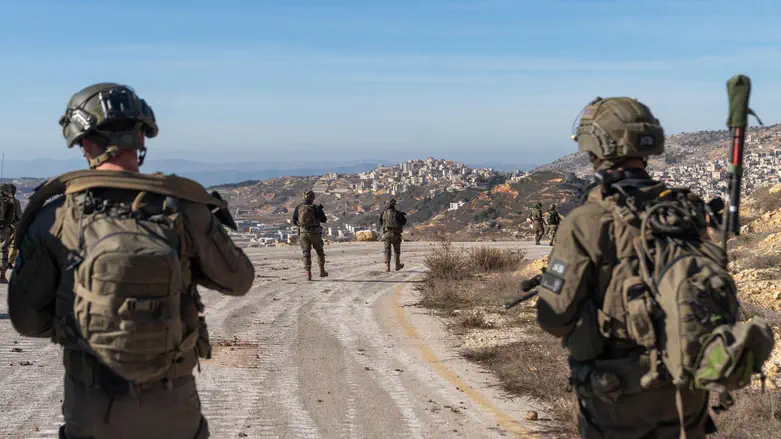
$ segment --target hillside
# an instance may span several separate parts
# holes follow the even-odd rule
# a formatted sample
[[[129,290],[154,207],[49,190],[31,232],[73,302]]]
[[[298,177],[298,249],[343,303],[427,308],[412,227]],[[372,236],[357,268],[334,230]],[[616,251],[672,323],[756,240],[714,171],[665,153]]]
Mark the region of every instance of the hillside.
[[[455,240],[506,239],[531,236],[531,231],[526,221],[533,205],[540,201],[546,210],[551,204],[557,204],[560,213],[564,215],[576,206],[577,199],[587,182],[571,173],[563,173],[551,171],[535,173],[519,181],[497,185],[486,191],[482,191],[467,199],[463,205],[454,210],[444,210],[413,228],[409,233],[418,239],[429,238],[446,235]]]

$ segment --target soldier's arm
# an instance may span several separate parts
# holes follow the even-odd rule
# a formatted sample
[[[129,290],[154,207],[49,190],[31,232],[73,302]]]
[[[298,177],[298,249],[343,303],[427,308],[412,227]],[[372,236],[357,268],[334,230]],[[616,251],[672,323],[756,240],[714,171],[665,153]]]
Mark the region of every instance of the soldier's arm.
[[[327,217],[322,208],[318,208],[320,209],[317,209],[318,220],[322,223],[326,223],[327,221]]]
[[[225,294],[238,296],[246,294],[251,287],[254,280],[254,267],[245,253],[235,245],[219,221],[205,205],[194,203],[182,203],[182,211],[189,240],[189,246],[193,259],[193,280],[197,283]]]
[[[292,218],[293,225],[299,224],[298,223],[298,214],[299,210],[298,205],[294,210]]]
[[[47,338],[53,336],[53,324],[55,313],[56,290],[60,280],[60,265],[52,248],[57,242],[50,233],[50,226],[55,223],[54,211],[52,207],[43,211],[33,222],[19,248],[17,259],[8,288],[8,312],[13,328],[22,335],[30,337]]]
[[[596,287],[597,266],[601,257],[601,249],[610,244],[604,241],[610,238],[600,229],[605,223],[600,223],[601,207],[594,205],[585,205],[559,225],[556,238],[556,245],[549,256],[547,268],[539,288],[539,299],[537,303],[537,321],[542,329],[557,337],[564,337],[573,329],[577,321],[579,309],[585,299],[589,297],[592,289]]]

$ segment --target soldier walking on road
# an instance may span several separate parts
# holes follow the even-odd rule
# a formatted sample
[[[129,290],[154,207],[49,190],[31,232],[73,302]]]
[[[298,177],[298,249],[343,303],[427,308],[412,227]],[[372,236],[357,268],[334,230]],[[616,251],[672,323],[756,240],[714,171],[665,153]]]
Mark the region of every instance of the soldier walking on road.
[[[529,217],[533,224],[533,231],[536,245],[541,245],[541,240],[545,233],[545,228],[544,217],[541,203],[537,203],[534,208]]]
[[[20,253],[11,278],[8,293],[8,311],[14,329],[24,336],[46,338],[62,345],[65,370],[63,412],[65,424],[60,428],[60,438],[71,439],[204,439],[210,435],[198,395],[193,370],[201,358],[211,358],[211,348],[197,284],[233,297],[246,294],[254,281],[254,269],[248,257],[232,241],[222,226],[236,228],[225,203],[215,191],[211,194],[194,181],[174,176],[139,173],[146,152],[145,139],[157,136],[158,128],[152,109],[127,86],[103,82],[86,88],[73,95],[60,121],[67,146],[80,145],[91,170],[75,171],[50,179],[33,194],[19,224],[16,239]]]
[[[395,254],[395,271],[401,270],[404,266],[400,261],[401,247],[403,226],[406,225],[406,213],[396,210],[396,200],[392,199],[387,202],[386,207],[381,214],[379,220],[380,230],[382,234],[382,239],[384,243],[384,252],[385,256],[386,272],[390,272],[391,256],[393,251]]]
[[[556,205],[552,204],[549,209],[548,212],[547,222],[549,226],[550,240],[549,246],[553,246],[555,237],[556,237],[558,226],[560,223],[561,219],[560,215],[556,209]]]
[[[327,222],[327,218],[323,210],[323,205],[314,205],[315,193],[309,190],[304,193],[304,202],[296,207],[294,211],[292,220],[298,227],[298,240],[303,252],[304,265],[308,282],[312,280],[311,269],[311,251],[313,247],[317,254],[320,272],[319,277],[327,277],[328,273],[325,270],[325,261],[324,244],[322,238],[322,226],[319,224]]]
[[[16,226],[22,214],[21,207],[21,203],[15,198],[16,188],[12,183],[7,183],[0,186],[0,249],[2,253],[0,264],[0,283],[7,283],[6,271],[12,267],[12,263],[15,259],[16,248],[13,244]]]

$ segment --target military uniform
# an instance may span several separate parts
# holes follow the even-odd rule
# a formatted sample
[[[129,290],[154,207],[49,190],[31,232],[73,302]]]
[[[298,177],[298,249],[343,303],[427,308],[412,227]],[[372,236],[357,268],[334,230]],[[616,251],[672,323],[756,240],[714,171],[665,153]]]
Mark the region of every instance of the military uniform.
[[[553,245],[557,232],[560,221],[560,216],[556,209],[556,205],[552,205],[548,213],[548,221],[550,237],[550,246],[554,246]]]
[[[540,245],[541,240],[545,233],[545,229],[544,218],[541,204],[537,204],[534,209],[531,213],[529,217],[533,224],[533,231],[536,245]]]
[[[617,229],[613,210],[607,207],[602,186],[597,186],[588,192],[583,204],[569,213],[562,223],[541,284],[537,306],[537,321],[543,330],[562,339],[569,353],[571,379],[577,398],[576,410],[580,434],[585,439],[679,439],[681,428],[676,402],[676,389],[670,381],[659,381],[645,389],[640,381],[650,370],[651,359],[646,349],[625,339],[626,329],[614,327],[617,323],[609,318],[602,308],[607,299],[621,293],[622,284],[632,276],[631,269],[617,263],[636,254],[631,237],[623,234],[616,237]],[[648,109],[636,101],[623,98],[612,98],[601,109],[597,104],[603,101],[596,100],[584,111],[577,137],[581,151],[589,152],[598,170],[617,168],[629,158],[663,153],[663,131]],[[708,392],[682,389],[681,394],[685,428],[688,439],[699,439],[714,429],[708,413]],[[628,185],[655,196],[666,189],[662,183],[654,182],[642,168],[626,169]],[[643,127],[641,132],[623,136],[625,123],[634,128]],[[607,151],[600,149],[605,145],[609,146]]]
[[[77,294],[72,264],[82,237],[81,213],[98,206],[111,216],[119,209],[139,202],[139,191],[113,187],[71,191],[32,212],[32,200],[20,224],[20,256],[12,274],[8,292],[9,316],[16,331],[25,336],[47,338],[64,347],[63,360],[65,371],[63,409],[65,424],[60,431],[60,437],[68,439],[105,439],[122,437],[128,439],[200,439],[209,437],[208,423],[201,413],[201,406],[192,371],[200,357],[210,358],[210,346],[197,284],[230,295],[244,295],[250,288],[254,279],[254,269],[249,259],[232,241],[208,205],[181,199],[177,202],[183,241],[180,259],[183,265],[180,313],[183,334],[195,335],[197,339],[192,349],[186,351],[164,372],[165,378],[137,385],[126,380],[104,364],[88,349],[78,330],[74,308]],[[97,119],[98,128],[101,118],[99,107],[93,98],[100,93],[127,93],[128,88],[113,84],[97,84],[76,94],[69,104],[69,110],[80,108]],[[136,172],[94,170],[83,180],[112,178],[122,186],[131,186],[144,177]],[[146,216],[155,216],[163,211],[167,197],[148,192],[138,210]],[[61,122],[70,146],[90,131],[72,127],[71,114]],[[154,118],[143,120],[147,138],[157,134]],[[98,167],[97,161],[90,160],[90,168]],[[150,281],[157,275],[149,272]],[[132,100],[126,108],[134,108]],[[142,311],[140,303],[135,312]]]
[[[384,251],[386,270],[388,273],[390,270],[391,258],[393,253],[395,253],[395,268],[397,272],[405,266],[400,261],[402,236],[403,228],[389,224],[390,220],[386,218],[386,214],[393,215],[395,219],[398,217],[396,207],[396,199],[391,199],[386,208],[380,215],[379,220],[379,228],[382,233],[382,240],[384,244]]]
[[[324,244],[322,238],[322,227],[319,225],[299,225],[301,208],[305,205],[312,205],[314,198],[314,192],[308,190],[305,194],[305,202],[297,206],[294,211],[292,220],[293,224],[298,225],[298,240],[303,252],[303,257],[304,267],[306,271],[307,279],[311,281],[311,267],[312,263],[311,256],[311,251],[314,247],[318,258],[318,263],[320,271],[320,277],[327,277],[328,273],[325,270],[325,261]],[[327,218],[321,206],[315,206],[314,213],[314,218],[318,224],[327,222]]]
[[[9,240],[10,249],[9,256],[9,266],[12,267],[16,260],[18,252],[15,244],[16,225],[21,217],[22,215],[21,203],[15,196],[16,192],[16,188],[14,184],[9,184],[11,189],[11,194],[13,199],[15,215],[15,219],[11,230],[11,234]]]

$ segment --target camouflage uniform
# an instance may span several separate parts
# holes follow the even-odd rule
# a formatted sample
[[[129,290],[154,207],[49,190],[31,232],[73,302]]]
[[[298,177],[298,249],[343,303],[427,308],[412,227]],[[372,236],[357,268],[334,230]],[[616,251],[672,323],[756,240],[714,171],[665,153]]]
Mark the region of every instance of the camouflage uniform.
[[[0,189],[4,198],[12,200],[12,205],[6,207],[5,218],[0,218],[0,283],[7,283],[6,272],[9,267],[9,261],[13,261],[13,257],[9,259],[9,251],[11,251],[13,238],[15,227],[21,215],[21,210],[20,203],[14,198],[15,188],[14,184],[6,183]]]
[[[293,214],[292,222],[299,226],[298,239],[303,252],[303,257],[304,267],[306,271],[307,279],[311,281],[311,251],[314,247],[318,258],[318,263],[320,271],[320,277],[327,277],[328,273],[324,270],[325,262],[324,244],[322,238],[322,226],[315,226],[303,227],[299,225],[299,218],[299,212],[302,205],[312,205],[315,197],[312,191],[305,192],[305,202],[296,207]],[[327,222],[327,218],[322,209],[322,206],[315,206],[315,218],[319,223],[323,223]]]
[[[133,387],[84,348],[74,322],[74,275],[65,269],[69,264],[69,255],[79,247],[79,206],[84,206],[85,193],[75,192],[54,199],[39,210],[25,228],[20,230],[20,256],[13,272],[8,292],[8,312],[14,329],[24,336],[48,338],[64,347],[63,360],[65,371],[63,409],[65,424],[60,430],[60,437],[74,439],[104,439],[120,437],[130,439],[201,439],[209,437],[208,423],[201,413],[201,406],[192,371],[198,363],[198,357],[210,357],[210,348],[205,320],[200,314],[204,310],[197,289],[199,284],[229,295],[244,295],[250,288],[254,279],[254,269],[249,259],[231,240],[207,205],[180,200],[178,210],[181,214],[189,262],[183,276],[185,284],[181,299],[182,332],[199,334],[196,346],[171,366],[162,380],[139,387]],[[101,91],[119,89],[117,84],[97,84],[76,94],[69,104],[69,109],[79,106],[92,114],[98,113],[92,98]],[[90,188],[90,196],[119,203],[133,203],[139,191],[122,189]],[[150,193],[145,199],[144,212],[162,212],[165,197]],[[70,147],[89,131],[78,133],[69,118],[61,120]],[[92,171],[102,175],[114,174],[131,183],[136,173],[129,171]],[[153,118],[144,120],[147,137],[155,137],[156,125]],[[90,160],[90,168],[98,167],[95,160]]]
[[[617,259],[635,251],[630,239],[614,236],[614,214],[600,203],[603,195],[601,186],[588,191],[584,204],[570,212],[561,224],[556,243],[549,258],[548,268],[543,276],[537,306],[537,321],[543,330],[561,339],[568,350],[573,385],[577,398],[576,412],[581,437],[588,439],[678,439],[680,434],[679,414],[676,408],[676,388],[668,381],[661,381],[647,389],[640,385],[640,380],[650,369],[650,355],[644,348],[621,339],[599,311],[606,296],[614,293],[630,275],[623,271],[614,269]],[[584,111],[577,137],[581,151],[589,152],[598,170],[617,169],[630,157],[642,158],[663,152],[663,130],[648,108],[634,100],[614,98],[593,102]],[[708,392],[681,389],[687,438],[698,439],[715,429],[708,413]],[[631,168],[624,171],[630,180],[634,179],[639,190],[650,191],[654,194],[665,189],[664,184],[652,182],[644,169]],[[642,132],[625,135],[624,123],[642,127]],[[606,152],[601,149],[604,144],[615,148]],[[588,129],[598,123],[599,130]],[[593,119],[594,125],[587,125]]]
[[[545,229],[544,218],[542,210],[542,205],[538,203],[534,209],[531,213],[529,217],[533,223],[533,231],[536,245],[540,245],[541,240],[545,233]]]
[[[391,198],[386,208],[380,215],[379,220],[379,229],[382,234],[382,239],[384,243],[384,251],[386,270],[388,272],[390,271],[391,257],[395,252],[395,268],[397,272],[405,266],[400,261],[402,236],[403,228],[399,227],[389,227],[385,220],[385,213],[389,211],[395,216],[397,212],[395,208],[396,204],[396,200]]]
[[[15,244],[16,226],[18,222],[22,215],[21,203],[15,196],[16,192],[16,188],[14,184],[9,184],[14,204],[15,216],[15,220],[12,226],[11,235],[9,239],[10,250],[9,257],[9,267],[13,267],[17,257],[17,249]]]
[[[550,237],[550,246],[554,246],[553,245],[557,232],[560,221],[560,216],[556,209],[556,205],[552,205],[548,212],[548,221]]]

